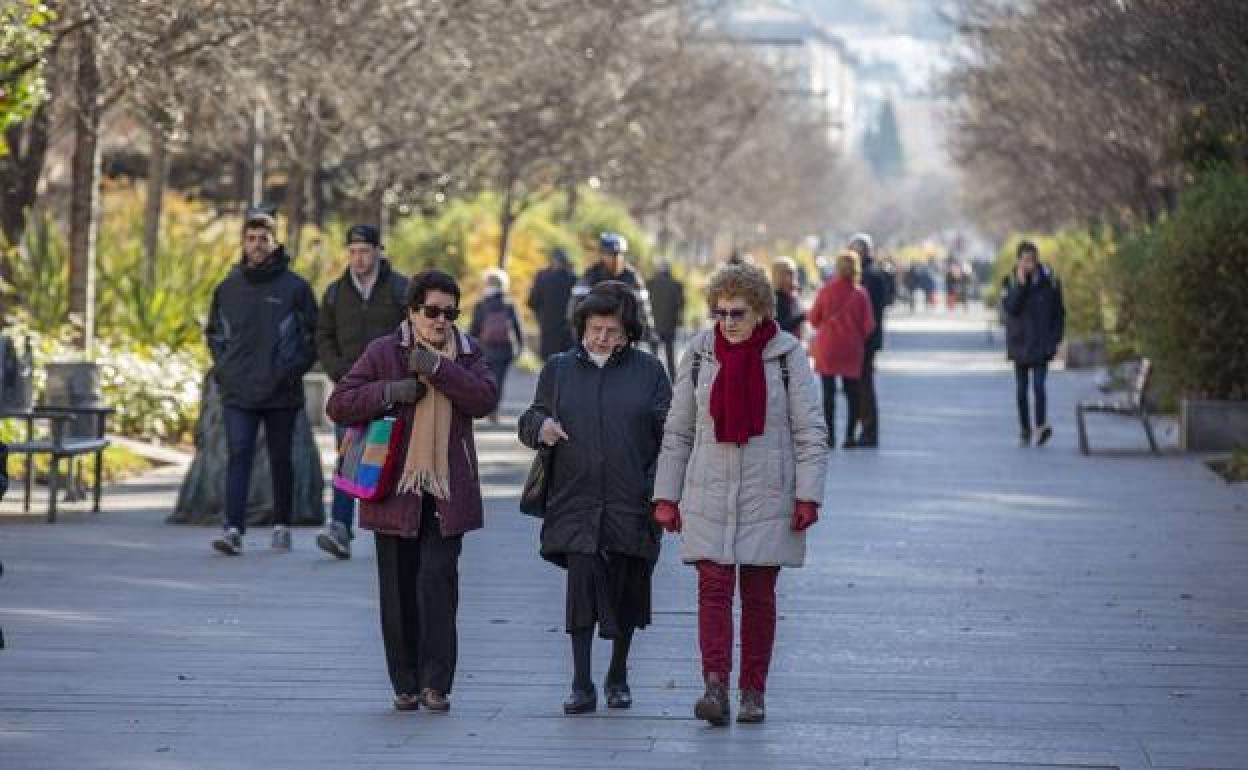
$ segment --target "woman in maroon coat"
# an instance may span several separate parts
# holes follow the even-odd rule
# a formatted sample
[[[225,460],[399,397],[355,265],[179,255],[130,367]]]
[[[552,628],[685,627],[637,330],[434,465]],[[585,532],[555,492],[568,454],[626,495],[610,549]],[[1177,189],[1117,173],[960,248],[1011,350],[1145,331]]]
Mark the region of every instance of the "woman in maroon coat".
[[[464,533],[483,526],[483,508],[471,420],[489,415],[495,409],[499,391],[478,344],[455,328],[461,291],[451,275],[432,269],[412,278],[407,293],[408,318],[395,332],[372,342],[347,375],[337,383],[326,407],[330,419],[339,424],[361,424],[391,413],[402,416],[408,428],[397,489],[379,502],[360,502],[360,526],[375,532],[383,638],[396,709],[447,711],[457,656],[458,561]]]

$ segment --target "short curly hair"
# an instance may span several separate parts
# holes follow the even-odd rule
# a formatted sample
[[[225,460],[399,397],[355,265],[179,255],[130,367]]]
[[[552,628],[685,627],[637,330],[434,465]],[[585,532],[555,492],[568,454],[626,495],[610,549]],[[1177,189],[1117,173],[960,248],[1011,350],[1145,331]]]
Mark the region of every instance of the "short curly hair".
[[[719,300],[738,297],[744,299],[751,309],[764,319],[773,319],[775,312],[775,294],[772,286],[763,270],[755,266],[747,264],[728,264],[718,268],[708,281],[706,295],[709,307],[714,310]]]

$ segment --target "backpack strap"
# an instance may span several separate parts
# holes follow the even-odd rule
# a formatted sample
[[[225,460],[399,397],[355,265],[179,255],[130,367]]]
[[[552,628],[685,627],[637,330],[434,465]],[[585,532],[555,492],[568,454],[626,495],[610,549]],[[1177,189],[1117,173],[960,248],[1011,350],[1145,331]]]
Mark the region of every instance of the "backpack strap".
[[[698,386],[699,376],[701,367],[702,357],[701,352],[693,352],[694,357],[691,366],[691,376],[695,392]],[[790,381],[790,371],[788,362],[786,357],[782,356],[779,360],[782,380],[786,393],[789,391]]]
[[[790,375],[789,365],[786,356],[781,356],[779,360],[783,385],[786,393],[789,391]]]

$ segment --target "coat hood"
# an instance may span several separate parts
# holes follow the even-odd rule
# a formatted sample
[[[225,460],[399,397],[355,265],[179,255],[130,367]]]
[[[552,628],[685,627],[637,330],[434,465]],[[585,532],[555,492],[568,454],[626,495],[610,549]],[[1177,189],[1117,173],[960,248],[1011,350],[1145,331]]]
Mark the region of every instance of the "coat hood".
[[[278,245],[265,262],[259,266],[254,268],[247,265],[245,255],[240,261],[237,268],[248,282],[253,284],[269,282],[284,272],[289,268],[291,259],[284,245]]]
[[[776,335],[768,342],[763,351],[763,358],[768,359],[780,358],[787,355],[801,345],[796,337],[789,333],[779,329]],[[714,326],[713,326],[698,333],[689,343],[689,349],[713,357],[714,353]]]

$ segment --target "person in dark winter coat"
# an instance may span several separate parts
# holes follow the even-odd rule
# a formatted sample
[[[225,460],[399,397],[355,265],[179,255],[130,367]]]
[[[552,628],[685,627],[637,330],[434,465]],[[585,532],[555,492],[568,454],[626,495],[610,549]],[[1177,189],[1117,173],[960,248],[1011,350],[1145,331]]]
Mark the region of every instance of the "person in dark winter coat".
[[[892,277],[875,267],[871,235],[860,233],[852,237],[848,247],[860,256],[862,273],[862,285],[871,300],[872,316],[875,321],[875,329],[867,340],[861,376],[859,380],[862,433],[852,441],[844,444],[844,448],[877,448],[879,439],[879,408],[875,384],[875,359],[883,344],[883,336],[885,308],[893,303],[895,296],[895,283]]]
[[[808,317],[802,306],[798,291],[798,274],[796,262],[790,257],[779,257],[772,263],[772,279],[775,295],[775,319],[781,330],[793,335],[800,340],[802,336],[802,327]]]
[[[575,332],[575,311],[577,306],[595,285],[605,281],[617,281],[626,285],[634,292],[639,304],[639,319],[642,324],[642,339],[650,341],[655,327],[649,293],[638,272],[625,262],[625,255],[628,251],[628,243],[624,236],[610,232],[603,232],[598,237],[599,260],[584,273],[574,289],[566,311],[567,321]]]
[[[377,554],[382,631],[396,710],[448,710],[457,657],[458,562],[464,533],[483,527],[483,505],[471,419],[487,416],[496,406],[498,390],[480,347],[455,327],[461,291],[451,275],[432,269],[412,277],[408,292],[408,316],[393,333],[374,341],[335,387],[326,409],[331,419],[342,424],[361,424],[388,415],[398,415],[408,427],[401,450],[402,470],[394,492],[379,501],[361,501],[360,526],[373,531]]]
[[[1003,307],[1006,317],[1007,358],[1015,363],[1016,393],[1021,445],[1030,445],[1032,434],[1028,399],[1029,381],[1035,397],[1036,444],[1043,445],[1051,438],[1052,430],[1047,421],[1047,404],[1046,381],[1049,362],[1055,357],[1064,335],[1065,311],[1060,283],[1051,269],[1040,261],[1038,249],[1034,243],[1024,241],[1018,245],[1016,269],[1004,281]]]
[[[540,335],[539,354],[544,361],[556,354],[569,349],[575,342],[566,318],[566,313],[573,289],[577,282],[577,276],[570,266],[568,256],[562,248],[555,248],[551,253],[551,264],[536,275],[526,303],[538,320]]]
[[[572,693],[564,705],[565,714],[587,713],[597,708],[597,695],[589,668],[594,625],[603,638],[614,640],[611,664],[603,684],[609,708],[628,708],[632,702],[627,676],[627,659],[634,630],[648,625],[651,618],[651,575],[659,553],[660,533],[648,512],[664,424],[671,397],[670,381],[660,361],[635,346],[642,332],[637,301],[629,286],[612,281],[596,285],[576,310],[576,327],[582,343],[553,359],[542,369],[533,403],[519,420],[519,438],[528,447],[554,452],[541,535],[541,556],[567,570],[566,629],[571,636],[574,662]]]
[[[380,231],[375,226],[360,224],[348,229],[346,239],[349,264],[342,276],[328,286],[323,296],[318,321],[316,338],[318,355],[326,373],[333,382],[338,382],[348,371],[372,340],[391,333],[406,316],[407,279],[392,269],[388,260],[381,257]],[[335,487],[330,520],[316,541],[319,548],[340,559],[349,559],[355,510],[355,499]],[[341,444],[346,426],[338,425],[335,429],[336,443]]]
[[[648,287],[654,318],[655,332],[664,349],[665,360],[669,373],[676,371],[675,350],[675,339],[683,319],[685,304],[684,286],[672,274],[671,265],[663,262],[649,282]]]
[[[271,546],[289,551],[291,543],[289,528],[293,493],[293,437],[296,418],[304,403],[302,377],[317,360],[313,337],[317,324],[317,306],[310,284],[289,268],[290,257],[275,239],[276,221],[269,215],[255,210],[246,219],[243,232],[244,257],[214,290],[205,333],[213,361],[213,372],[221,393],[228,446],[225,530],[213,543],[215,550],[228,555],[240,555],[245,524],[246,504],[259,425],[264,424],[273,484],[275,526]]]
[[[510,280],[504,271],[495,268],[486,271],[484,283],[484,296],[474,307],[469,333],[481,344],[487,362],[490,366],[499,390],[499,399],[501,403],[507,373],[515,357],[523,351],[524,343],[523,331],[516,309],[506,294]],[[489,416],[493,423],[499,422],[497,409]]]

